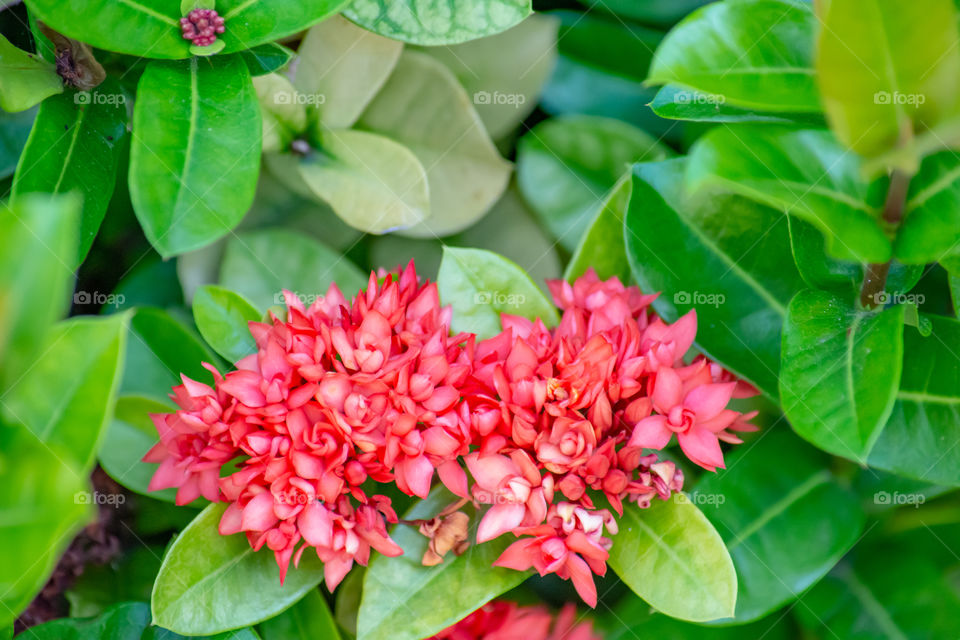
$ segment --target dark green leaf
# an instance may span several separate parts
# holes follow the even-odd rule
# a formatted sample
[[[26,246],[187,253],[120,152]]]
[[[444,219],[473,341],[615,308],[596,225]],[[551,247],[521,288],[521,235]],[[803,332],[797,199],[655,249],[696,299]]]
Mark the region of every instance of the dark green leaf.
[[[604,200],[607,193],[634,162],[660,160],[670,155],[669,150],[643,131],[620,121],[589,116],[563,116],[546,121],[535,127],[522,138],[518,147],[518,183],[525,198],[545,225],[566,249],[574,250]]]
[[[653,305],[666,320],[673,321],[692,308],[698,313],[697,345],[713,358],[754,383],[771,398],[777,397],[777,373],[780,361],[781,327],[790,298],[804,286],[790,255],[787,222],[783,214],[741,198],[724,196],[690,202],[683,191],[684,161],[676,160],[637,165],[626,225],[626,246],[634,275],[644,292],[664,292]]]
[[[162,256],[167,257],[202,247],[228,233],[243,218],[253,199],[259,168],[261,145],[260,112],[247,67],[238,56],[216,56],[208,59],[193,58],[180,62],[150,62],[140,79],[134,113],[130,169],[130,192],[135,211],[151,244]]]
[[[149,601],[152,586],[159,568],[164,550],[162,546],[154,545],[133,547],[116,561],[104,566],[86,566],[84,571],[64,594],[70,605],[70,617],[90,617],[98,615],[117,603],[132,600],[143,602]],[[144,606],[149,615],[149,606]],[[138,529],[138,534],[143,535],[142,531]]]
[[[278,43],[268,43],[248,49],[241,50],[240,55],[248,67],[252,76],[258,76],[280,71],[290,62],[294,55],[293,51]]]
[[[27,140],[37,113],[37,108],[15,113],[0,112],[0,178],[5,178],[11,175],[14,171]]]
[[[795,431],[810,442],[827,451],[864,464],[892,410],[900,375],[903,352],[904,307],[900,305],[880,312],[861,312],[842,296],[820,291],[806,290],[797,294],[790,304],[784,326],[780,389],[784,411]]]
[[[160,413],[167,413],[173,410],[169,403],[162,403],[152,399],[135,396],[124,396],[117,400],[113,419],[107,429],[106,436],[98,454],[99,463],[110,476],[125,488],[152,498],[169,502],[174,502],[177,489],[150,492],[148,486],[157,467],[153,464],[142,462],[142,457],[159,441],[157,430],[149,414]]]
[[[398,525],[391,536],[404,549],[404,555],[397,557],[374,555],[365,573],[363,592],[358,619],[357,640],[418,640],[429,637],[463,618],[493,598],[520,584],[530,574],[491,566],[511,542],[508,535],[480,545],[473,544],[460,556],[449,555],[440,565],[429,567],[420,564],[429,540],[413,527]],[[403,516],[407,520],[433,517],[458,498],[442,488],[433,490],[428,499],[419,502]]]
[[[141,640],[141,635],[150,623],[150,611],[148,605],[138,602],[130,602],[113,606],[95,618],[79,619],[72,618],[55,620],[31,628],[27,636],[35,640],[99,640],[108,638],[112,640]]]
[[[700,6],[707,4],[711,0],[645,0],[641,3],[634,0],[607,0],[601,5],[596,4],[593,0],[580,0],[581,4],[591,9],[609,11],[621,17],[636,20],[642,23],[668,27]]]
[[[263,640],[340,640],[340,636],[328,605],[318,590],[312,590],[299,602],[279,615],[264,622],[260,626],[260,634]]]
[[[293,35],[339,12],[350,0],[273,0],[266,2],[259,0],[216,0],[216,10],[224,17],[226,30],[220,37],[226,45],[223,51],[226,53],[248,49]]]
[[[619,532],[614,536],[608,564],[625,584],[655,609],[675,618],[693,621],[704,621],[733,616],[737,593],[737,579],[733,564],[721,537],[701,511],[681,493],[666,501],[654,500],[649,508],[643,509],[628,504],[618,524]]]
[[[616,276],[624,283],[631,281],[631,272],[624,242],[624,222],[632,188],[632,177],[627,173],[610,192],[583,236],[563,275],[566,280],[573,281],[592,267],[601,279],[605,279]]]
[[[117,167],[127,126],[126,96],[116,81],[109,79],[91,92],[69,92],[43,101],[29,139],[20,160],[14,182],[13,199],[30,192],[62,193],[78,191],[83,197],[78,264],[86,257],[106,212],[114,188]]]
[[[344,12],[346,16],[361,26],[386,37],[422,45],[445,45],[463,42],[503,31],[518,23],[532,12],[531,0],[353,0]]]
[[[938,261],[960,249],[960,161],[954,151],[945,151],[926,157],[922,162],[918,173],[911,179],[903,223],[898,232],[894,247],[894,253],[903,263],[922,264]]]
[[[317,586],[323,578],[323,570],[315,553],[305,553],[298,569],[291,566],[282,586],[274,554],[266,547],[260,552],[253,551],[244,535],[220,536],[217,526],[227,505],[211,504],[178,536],[167,551],[155,583],[151,601],[154,624],[188,636],[218,633],[262,622],[285,610]]]
[[[4,36],[0,34],[0,87],[0,109],[9,112],[23,111],[39,103],[48,97],[63,91],[63,84],[55,69],[54,65],[13,45]]]
[[[261,320],[261,313],[239,293],[218,286],[206,285],[199,288],[193,299],[193,311],[194,319],[203,338],[221,355],[229,362],[234,363],[246,356],[256,352],[256,344],[248,326],[249,322]]]

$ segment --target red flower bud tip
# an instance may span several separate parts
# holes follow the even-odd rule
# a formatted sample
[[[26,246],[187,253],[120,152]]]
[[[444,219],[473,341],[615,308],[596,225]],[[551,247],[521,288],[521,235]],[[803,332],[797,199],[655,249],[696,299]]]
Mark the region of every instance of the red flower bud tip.
[[[215,42],[218,34],[222,34],[225,30],[224,20],[214,9],[195,9],[180,20],[183,38],[198,46],[209,46]]]

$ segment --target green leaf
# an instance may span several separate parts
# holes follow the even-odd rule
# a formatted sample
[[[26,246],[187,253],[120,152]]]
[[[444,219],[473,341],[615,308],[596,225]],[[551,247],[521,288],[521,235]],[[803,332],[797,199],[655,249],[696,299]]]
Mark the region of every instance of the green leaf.
[[[397,557],[374,555],[365,573],[363,591],[358,618],[357,640],[417,640],[430,637],[471,613],[495,597],[518,585],[529,577],[529,573],[490,566],[512,541],[507,535],[480,545],[473,544],[460,556],[448,555],[442,564],[430,567],[420,564],[429,540],[413,527],[399,524],[392,533],[392,538],[404,549],[404,555]],[[408,520],[431,518],[458,498],[441,487],[434,490],[426,500],[419,501],[403,518]],[[471,517],[474,528],[478,518]],[[471,530],[471,540],[476,533]]]
[[[537,125],[522,138],[518,146],[518,184],[526,200],[563,247],[573,252],[610,190],[633,162],[661,160],[672,153],[648,134],[623,122],[598,117],[573,115],[554,118]]]
[[[105,638],[113,640],[140,640],[144,631],[150,624],[150,611],[148,605],[138,602],[116,604],[95,618],[78,619],[72,618],[54,620],[31,628],[28,635],[35,640],[99,640]]]
[[[111,418],[122,373],[128,317],[125,313],[104,317],[76,317],[56,325],[49,334],[32,365],[6,392],[2,404],[4,418],[8,424],[21,424],[41,442],[67,452],[65,460],[80,475],[92,468],[102,433]]]
[[[712,94],[668,84],[659,90],[650,105],[654,113],[663,118],[704,122],[721,122],[730,123],[743,122],[796,123],[823,124],[821,116],[807,113],[781,113],[748,108],[728,104],[725,96]]]
[[[139,81],[134,113],[130,168],[130,193],[136,214],[150,242],[162,256],[168,257],[201,247],[228,233],[243,217],[252,202],[258,174],[261,149],[260,113],[248,69],[238,56],[218,56],[201,60],[195,58],[181,62],[150,62]]]
[[[891,244],[877,221],[884,194],[884,181],[866,182],[861,175],[862,170],[859,159],[842,148],[828,131],[800,129],[771,125],[742,125],[715,128],[697,141],[691,151],[687,172],[687,183],[692,190],[717,189],[733,192],[795,215],[817,226],[827,237],[827,247],[830,254],[841,259],[878,263],[885,262],[891,258]]]
[[[332,614],[326,602],[318,590],[312,590],[299,602],[281,614],[262,623],[259,627],[262,640],[315,640],[319,639],[330,640],[340,640],[340,636]]]
[[[242,295],[262,311],[274,305],[283,304],[283,289],[289,290],[309,304],[316,296],[325,295],[331,283],[336,283],[345,296],[350,297],[367,284],[367,279],[360,270],[342,256],[315,240],[300,233],[280,228],[245,232],[231,238],[227,245],[221,269],[221,285]]]
[[[293,86],[285,76],[278,73],[271,73],[254,78],[253,83],[260,107],[262,127],[262,149],[263,153],[276,152],[285,152],[289,150],[291,142],[305,133],[308,127],[307,108]]]
[[[843,143],[861,155],[875,157],[900,147],[910,149],[913,135],[929,132],[936,138],[938,126],[951,124],[955,128],[960,111],[960,90],[952,80],[960,74],[960,56],[957,9],[951,0],[929,0],[922,8],[906,3],[889,4],[875,0],[829,0],[818,5],[818,18],[822,23],[817,42],[817,77],[826,113],[832,129]],[[914,155],[904,160],[904,168],[911,172],[916,169],[918,158]]]
[[[0,112],[0,180],[13,174],[29,135],[38,110],[31,109],[16,113]]]
[[[652,24],[664,27],[669,27],[695,9],[711,1],[709,0],[646,0],[640,3],[633,0],[607,0],[601,5],[597,5],[591,0],[579,0],[581,4],[591,9],[608,11],[618,16],[635,20],[644,24]]]
[[[330,129],[349,128],[356,122],[365,108],[385,83],[396,65],[403,48],[402,43],[379,36],[359,27],[338,15],[311,28],[307,33],[298,50],[299,56],[294,78],[294,85],[299,93],[309,98],[310,110],[323,126]]]
[[[593,268],[601,279],[606,279],[616,276],[624,283],[631,281],[631,272],[624,242],[624,222],[632,188],[632,176],[627,172],[610,192],[583,236],[564,272],[564,279],[572,281],[585,273],[588,269]]]
[[[441,303],[453,307],[452,331],[457,332],[465,331],[475,333],[480,340],[491,337],[501,332],[501,314],[506,313],[533,319],[539,318],[550,328],[560,322],[556,308],[530,279],[524,271],[514,263],[490,251],[475,249],[445,247],[437,281]]]
[[[409,148],[426,169],[430,195],[430,218],[403,233],[417,237],[433,237],[450,235],[471,225],[490,209],[506,188],[510,174],[510,164],[500,156],[483,127],[469,97],[451,72],[442,64],[422,53],[404,51],[393,73],[358,121],[358,127],[382,134]]]
[[[622,581],[655,609],[681,620],[704,621],[733,616],[737,593],[737,579],[732,561],[720,536],[703,513],[681,493],[666,501],[654,500],[649,508],[641,509],[633,505],[627,505],[619,522],[619,531],[614,537],[608,563]]]
[[[539,94],[555,65],[557,56],[557,39],[559,22],[555,17],[542,14],[534,14],[516,26],[499,34],[448,47],[429,47],[422,50],[446,65],[455,75],[471,97],[475,108],[490,136],[496,140],[510,133],[534,110]]]
[[[140,602],[148,602],[164,549],[161,545],[139,545],[125,552],[120,558],[107,565],[101,566],[95,565],[85,567],[84,571],[64,594],[70,605],[70,616],[85,618],[99,615],[117,603],[134,600]],[[149,605],[143,606],[149,616]],[[143,530],[137,530],[138,535],[143,535]]]
[[[22,197],[13,208],[0,202],[0,363],[0,389],[4,389],[17,379],[31,364],[35,353],[53,322],[66,313],[68,308],[68,290],[72,288],[79,222],[80,202],[75,196],[44,197],[37,195]]]
[[[724,96],[731,105],[764,111],[785,112],[819,112],[820,106],[813,68],[813,47],[816,19],[809,3],[786,0],[729,0],[711,4],[691,14],[670,31],[656,51],[647,81],[654,84],[670,83],[711,94]]]
[[[660,315],[671,322],[690,309],[696,309],[698,320],[697,345],[711,357],[755,384],[770,398],[777,398],[777,373],[780,363],[781,328],[789,300],[804,286],[790,255],[787,221],[781,213],[739,197],[725,196],[690,201],[683,190],[684,160],[666,161],[635,166],[633,189],[627,214],[625,240],[632,271],[644,292],[664,292],[653,304]]]
[[[282,586],[274,554],[265,548],[260,552],[253,551],[244,535],[220,536],[217,526],[227,505],[211,504],[186,527],[167,550],[154,587],[151,602],[154,624],[185,635],[198,635],[218,633],[262,622],[285,610],[317,586],[323,578],[323,569],[314,552],[305,554],[298,568],[291,567]]]
[[[98,455],[99,462],[108,475],[124,487],[134,492],[171,503],[175,501],[176,489],[166,489],[162,491],[148,491],[148,485],[158,465],[142,462],[142,458],[158,441],[157,430],[149,414],[168,413],[173,410],[169,403],[162,403],[149,398],[136,396],[123,396],[117,400],[113,418],[108,428]]]
[[[18,48],[9,42],[4,36],[0,35],[0,109],[7,112],[16,112],[25,110],[39,103],[48,97],[63,92],[63,84],[53,64]]]
[[[225,19],[225,32],[219,36],[225,43],[224,53],[244,50],[291,36],[339,12],[350,0],[273,0],[266,2],[255,0],[217,0],[216,9]]]
[[[924,264],[941,260],[960,248],[960,162],[954,151],[944,151],[924,158],[916,175],[911,179],[907,197],[904,220],[898,231],[894,246],[894,254],[903,262],[913,264]]]
[[[349,225],[367,233],[380,234],[417,225],[430,215],[430,194],[427,171],[411,150],[384,136],[357,130],[329,130],[322,134],[321,148],[298,162],[299,176],[315,196],[330,205],[337,215]]]
[[[933,334],[925,338],[913,327],[905,329],[903,351],[905,355],[897,400],[889,420],[868,459],[870,465],[902,475],[936,484],[960,485],[960,403],[960,358],[957,354],[957,346],[960,342],[960,322],[951,318],[929,315]]]
[[[167,312],[160,309],[150,308],[141,308],[136,310],[130,322],[130,333],[127,343],[127,355],[121,391],[122,395],[138,395],[165,402],[172,386],[181,384],[180,373],[184,374],[193,379],[211,385],[213,381],[211,374],[202,366],[202,362],[217,364],[216,357],[206,347],[195,334]]]
[[[531,0],[381,0],[353,0],[346,9],[344,15],[362,27],[389,38],[422,45],[445,45],[454,44],[501,32],[518,23],[532,12]]]
[[[904,307],[900,305],[880,312],[866,312],[858,310],[842,296],[821,291],[805,290],[797,294],[790,304],[784,326],[780,386],[781,399],[786,416],[797,433],[823,450],[864,464],[893,407],[903,359]]]
[[[278,43],[268,43],[248,49],[241,50],[239,54],[249,68],[251,75],[255,77],[279,71],[285,68],[295,54],[292,50]]]
[[[229,362],[234,363],[246,356],[257,352],[256,344],[248,326],[249,322],[262,320],[260,312],[240,294],[225,288],[211,285],[206,285],[199,288],[193,299],[193,315],[198,329],[205,340],[221,355]]]
[[[60,193],[75,191],[83,196],[78,264],[83,261],[93,243],[114,190],[116,172],[127,127],[126,97],[117,81],[109,79],[91,92],[68,92],[44,101],[40,107],[32,132],[20,160],[14,180],[12,197],[15,201],[20,195],[31,192]]]
[[[727,469],[714,474],[705,474],[690,497],[717,529],[727,546],[737,571],[738,587],[735,623],[739,624],[758,619],[796,598],[828,572],[859,539],[865,519],[855,495],[841,486],[824,466],[822,456],[783,430],[774,430],[739,449],[727,459]]]

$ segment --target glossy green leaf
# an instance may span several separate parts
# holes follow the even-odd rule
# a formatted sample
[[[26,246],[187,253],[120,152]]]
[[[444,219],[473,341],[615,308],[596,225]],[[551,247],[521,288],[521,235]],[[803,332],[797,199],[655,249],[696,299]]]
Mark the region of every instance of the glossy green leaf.
[[[297,162],[299,176],[314,195],[329,204],[340,218],[353,227],[369,233],[380,234],[417,225],[429,217],[431,205],[427,171],[411,150],[382,135],[356,130],[332,130],[322,133],[321,149]]]
[[[168,549],[155,583],[151,601],[154,624],[185,635],[198,635],[218,633],[262,622],[285,610],[317,586],[323,578],[322,566],[314,553],[305,554],[298,568],[291,567],[281,587],[275,555],[267,548],[258,553],[253,551],[244,535],[220,536],[217,526],[227,505],[211,504],[186,527]]]
[[[173,503],[175,499],[176,489],[168,489],[161,491],[148,491],[148,485],[158,465],[142,462],[142,457],[159,441],[156,427],[151,419],[150,414],[167,413],[173,410],[170,404],[144,397],[134,396],[123,396],[117,400],[113,418],[107,429],[104,441],[98,453],[98,459],[105,472],[125,488],[140,494]]]
[[[532,12],[531,0],[352,0],[343,14],[364,28],[389,38],[422,45],[445,45],[458,43],[501,32],[520,22]]]
[[[9,42],[4,36],[0,35],[0,108],[8,112],[16,112],[26,110],[47,98],[63,91],[63,83],[53,64],[18,48]]]
[[[28,636],[35,640],[100,640],[106,638],[113,640],[140,640],[143,633],[150,623],[150,610],[147,604],[139,602],[130,602],[115,605],[97,617],[84,619],[68,618],[57,619],[31,628]]]
[[[203,362],[216,363],[216,357],[202,342],[197,335],[166,311],[153,308],[139,308],[131,318],[124,375],[121,390],[121,395],[137,395],[165,402],[172,387],[181,383],[181,373],[195,380],[209,384],[213,382],[211,374],[201,366]]]
[[[58,324],[50,332],[29,369],[6,390],[1,407],[6,424],[21,424],[41,442],[67,452],[66,462],[80,474],[91,468],[103,432],[111,418],[118,388],[122,374],[128,318],[124,313],[106,317],[77,317]],[[57,392],[51,398],[51,389]]]
[[[693,621],[704,621],[733,616],[737,593],[737,579],[733,564],[721,537],[701,511],[681,493],[666,501],[654,500],[649,508],[641,509],[633,505],[626,505],[607,563],[625,584],[652,607],[672,617]]]
[[[16,113],[0,112],[0,179],[10,176],[14,172],[35,120],[37,109],[31,109]]]
[[[273,42],[240,51],[240,55],[249,68],[251,75],[255,77],[279,71],[285,68],[294,56],[294,52],[281,44]]]
[[[72,288],[79,223],[80,201],[72,196],[49,198],[36,195],[24,197],[13,208],[0,203],[0,363],[0,389],[5,389],[27,369],[52,323],[68,311],[68,290]]]
[[[892,410],[899,381],[903,354],[904,307],[900,305],[878,312],[860,312],[845,297],[821,291],[806,290],[799,293],[790,303],[784,326],[780,387],[781,399],[786,416],[797,433],[820,448],[864,464]]]
[[[392,532],[392,538],[404,549],[404,555],[395,558],[374,554],[365,573],[363,591],[358,618],[357,640],[417,640],[428,638],[464,617],[495,597],[518,585],[528,577],[529,573],[490,566],[512,541],[508,535],[480,545],[473,544],[460,556],[449,555],[440,565],[429,567],[420,564],[429,540],[414,527],[399,525]],[[433,517],[458,498],[442,488],[438,488],[403,516],[407,520]],[[471,517],[474,528],[478,518]]]
[[[294,78],[294,84],[298,92],[307,98],[307,102],[324,127],[332,129],[348,128],[356,122],[365,108],[384,84],[394,68],[403,48],[402,43],[378,35],[355,25],[342,17],[336,16],[310,28],[297,51],[299,56]]]
[[[861,155],[873,157],[913,144],[912,136],[934,130],[960,116],[960,89],[952,79],[960,75],[960,40],[957,9],[951,0],[929,0],[920,7],[906,3],[889,3],[876,0],[830,0],[817,5],[818,18],[822,23],[817,42],[817,78],[831,127],[842,142]],[[906,158],[905,169],[915,170],[918,158]]]
[[[553,70],[557,55],[558,19],[544,14],[534,14],[516,26],[500,34],[448,47],[430,47],[422,50],[444,63],[455,75],[471,97],[475,108],[491,138],[498,139],[508,134],[534,110],[541,90]]]
[[[268,2],[257,0],[217,0],[216,9],[224,17],[226,29],[220,36],[225,43],[224,53],[247,49],[291,36],[338,13],[350,0],[272,0]]]
[[[885,262],[891,258],[891,244],[877,220],[884,196],[883,181],[867,182],[862,177],[859,159],[845,150],[827,131],[798,129],[773,125],[743,125],[738,127],[718,127],[700,138],[691,151],[687,172],[687,183],[692,190],[717,189],[733,192],[788,212],[816,225],[827,237],[827,248],[831,255],[845,259],[867,262]]]
[[[445,247],[437,281],[442,304],[453,306],[452,330],[456,332],[466,331],[474,333],[481,339],[492,337],[501,331],[501,314],[506,313],[534,319],[539,318],[550,328],[560,322],[556,308],[520,267],[505,258],[487,250]]]
[[[228,233],[243,218],[253,199],[259,168],[261,148],[261,128],[260,113],[247,66],[238,56],[218,56],[208,59],[192,59],[180,62],[150,62],[139,81],[134,113],[130,168],[130,192],[135,211],[150,242],[162,256],[167,257],[201,247]]]
[[[266,621],[259,625],[260,633],[263,640],[340,640],[340,636],[332,614],[326,602],[318,590],[312,590],[299,602],[279,615]]]
[[[945,151],[926,157],[922,162],[918,173],[911,179],[908,193],[904,220],[898,231],[894,246],[894,253],[899,260],[912,264],[923,264],[938,261],[960,249],[960,163],[955,152]]]
[[[813,67],[813,43],[817,20],[809,3],[787,0],[730,0],[711,4],[691,14],[669,32],[657,49],[647,81],[656,84],[670,83],[711,94],[724,96],[731,105],[774,112],[818,112],[820,107]]]
[[[144,258],[125,275],[114,289],[113,293],[116,310],[147,306],[163,308],[175,308],[184,306],[183,292],[177,277],[175,261],[164,261],[155,255]]]
[[[205,340],[210,345],[229,362],[234,363],[246,356],[256,352],[256,343],[247,324],[252,321],[257,322],[261,320],[261,313],[241,295],[228,289],[211,285],[206,285],[197,290],[193,300],[193,315],[198,329]]]
[[[626,173],[608,195],[580,241],[564,273],[565,280],[573,281],[592,267],[601,279],[606,279],[616,276],[624,283],[631,281],[631,272],[624,242],[624,222],[632,188],[632,174]]]
[[[739,122],[798,123],[823,124],[822,116],[806,113],[790,113],[766,111],[728,104],[725,96],[712,94],[668,84],[659,90],[649,107],[659,116],[667,119],[686,120],[701,122],[719,122],[734,123]]]
[[[653,24],[664,27],[668,27],[697,8],[710,2],[710,0],[645,0],[641,3],[634,0],[606,0],[602,5],[598,5],[591,0],[579,0],[581,4],[591,9],[608,11],[618,16],[631,19],[646,24]]]
[[[698,316],[697,345],[715,360],[753,382],[770,398],[777,398],[777,373],[780,361],[781,328],[789,301],[804,285],[791,259],[786,218],[783,214],[739,197],[723,196],[690,201],[683,189],[684,160],[669,161],[636,165],[625,230],[627,252],[636,280],[644,292],[664,292],[653,304],[660,315],[670,322],[694,308]]]
[[[735,623],[739,624],[758,619],[797,597],[826,574],[859,539],[865,519],[854,494],[841,486],[824,466],[822,456],[783,430],[775,430],[740,448],[726,459],[728,469],[703,476],[690,498],[714,525],[726,543],[737,571],[738,590]]]
[[[242,295],[262,311],[274,305],[283,305],[283,291],[287,290],[301,297],[307,303],[311,303],[316,296],[325,295],[331,283],[336,283],[344,295],[350,297],[367,284],[367,279],[359,269],[342,256],[317,241],[302,234],[283,229],[266,229],[242,233],[229,239],[221,268],[221,285]]]
[[[450,235],[471,225],[492,207],[506,188],[510,173],[510,164],[501,157],[493,145],[467,95],[454,76],[444,65],[423,53],[404,51],[389,79],[361,116],[357,126],[384,135],[409,148],[426,168],[430,197],[430,218],[403,233],[418,237],[434,237]]]
[[[254,78],[253,83],[260,107],[262,127],[262,152],[267,153],[288,151],[293,140],[304,135],[308,127],[308,121],[306,107],[290,81],[283,74],[271,73]]]
[[[608,192],[634,162],[660,160],[672,154],[648,134],[623,122],[589,116],[563,116],[546,121],[533,128],[521,140],[518,147],[518,184],[526,200],[563,247],[573,251],[605,199]]]
[[[931,315],[932,334],[925,338],[912,326],[904,330],[904,360],[897,400],[889,420],[869,456],[869,465],[931,483],[960,485],[960,371],[960,357],[956,346],[960,343],[960,323],[955,319]]]
[[[58,193],[79,192],[83,197],[78,263],[82,262],[90,248],[106,212],[114,187],[122,143],[127,131],[126,97],[118,83],[109,79],[91,92],[68,92],[44,101],[39,109],[36,121],[19,163],[13,186],[13,199],[30,192]]]

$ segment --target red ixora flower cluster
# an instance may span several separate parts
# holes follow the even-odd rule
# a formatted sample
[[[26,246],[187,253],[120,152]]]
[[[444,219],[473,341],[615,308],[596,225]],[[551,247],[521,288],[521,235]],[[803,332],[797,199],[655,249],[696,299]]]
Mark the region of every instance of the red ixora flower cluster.
[[[576,611],[574,605],[567,603],[556,617],[544,606],[520,606],[512,602],[498,600],[485,605],[464,619],[427,640],[601,640],[600,636],[594,633],[591,622],[575,622]]]
[[[225,32],[224,18],[219,16],[218,12],[212,9],[194,9],[180,19],[180,24],[183,38],[188,40],[197,46],[208,46],[214,43],[218,35]]]
[[[563,314],[559,327],[550,330],[541,322],[503,314],[503,332],[483,342],[466,333],[450,335],[451,308],[441,308],[436,285],[420,281],[412,264],[392,274],[371,274],[367,289],[348,302],[335,285],[308,308],[287,292],[288,317],[249,325],[259,349],[223,377],[210,365],[214,387],[185,378],[172,395],[180,410],[153,416],[161,440],[143,460],[160,464],[149,488],[178,487],[177,502],[182,505],[200,497],[229,503],[220,523],[221,534],[245,533],[253,549],[273,549],[283,578],[292,558],[296,564],[308,546],[324,561],[326,582],[332,590],[356,562],[367,564],[371,548],[391,557],[402,553],[385,528],[398,520],[389,498],[375,491],[388,482],[406,494],[427,497],[435,474],[451,492],[478,505],[488,505],[476,531],[478,543],[509,533],[519,537],[494,564],[571,579],[584,600],[594,606],[597,598],[592,572],[603,576],[617,518],[593,502],[602,496],[619,515],[626,500],[643,507],[682,488],[682,472],[656,454],[676,435],[681,449],[695,463],[709,470],[724,466],[719,441],[740,442],[734,432],[754,429],[743,415],[726,407],[731,398],[755,394],[755,390],[704,358],[683,362],[697,328],[693,311],[670,326],[648,309],[654,297],[614,280],[602,281],[591,271],[572,284],[552,281],[550,289]],[[463,550],[463,537],[438,520],[420,531],[446,538],[432,540],[433,563],[448,550]],[[240,458],[237,471],[221,477],[222,467]],[[448,525],[466,521],[447,512],[441,514]]]

